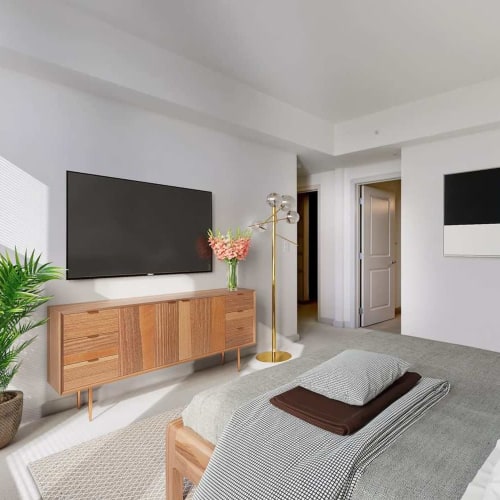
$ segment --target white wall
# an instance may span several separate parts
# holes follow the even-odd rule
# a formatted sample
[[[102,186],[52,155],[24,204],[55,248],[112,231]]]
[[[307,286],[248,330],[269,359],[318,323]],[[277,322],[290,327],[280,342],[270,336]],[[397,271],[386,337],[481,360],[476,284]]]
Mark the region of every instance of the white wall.
[[[294,155],[241,140],[223,134],[158,115],[134,107],[6,70],[0,68],[0,155],[16,166],[0,170],[0,184],[13,187],[10,204],[23,203],[33,215],[34,238],[26,237],[26,216],[18,228],[21,245],[38,246],[41,223],[47,242],[46,259],[65,267],[65,170],[72,170],[213,191],[214,226],[224,230],[230,226],[244,226],[255,220],[267,217],[269,208],[265,201],[268,192],[296,193],[296,159]],[[50,290],[55,296],[52,304],[135,296],[224,287],[226,276],[225,263],[215,262],[214,273],[74,281],[51,283]],[[269,233],[254,236],[248,259],[239,266],[239,285],[257,289],[258,342],[267,348],[270,341],[270,274],[271,266]],[[14,380],[14,386],[26,392],[25,420],[56,409],[57,394],[46,382],[46,333],[40,328],[38,339],[30,348],[20,372]],[[296,336],[296,251],[280,247],[278,274],[279,294],[278,331],[287,336]],[[100,399],[188,372],[190,364],[106,386],[96,396]],[[23,184],[17,184],[16,171],[22,176],[31,177],[30,189],[40,185],[41,191],[48,193],[48,213],[41,222],[37,204],[27,199]],[[16,239],[12,231],[2,233],[0,224],[0,245],[11,248]],[[296,226],[285,225],[279,231],[293,240],[296,236]]]
[[[498,317],[500,290],[500,258],[443,257],[443,174],[483,169],[500,166],[500,131],[490,131],[402,149],[402,166],[402,329],[405,334],[500,351],[500,330]]]
[[[333,236],[335,231],[334,227],[338,220],[333,216],[336,212],[336,201],[338,197],[334,194],[337,187],[335,179],[338,175],[338,171],[329,171],[298,178],[298,189],[306,190],[312,188],[317,188],[318,192],[318,320],[325,323],[333,324],[335,315],[334,308],[335,303],[332,278],[336,274],[336,266],[338,262],[336,241]]]

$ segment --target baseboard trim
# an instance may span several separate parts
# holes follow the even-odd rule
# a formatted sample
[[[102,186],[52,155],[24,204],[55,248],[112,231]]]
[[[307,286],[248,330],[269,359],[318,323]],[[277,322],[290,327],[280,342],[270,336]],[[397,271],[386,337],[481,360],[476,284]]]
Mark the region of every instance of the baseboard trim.
[[[330,325],[330,326],[334,325],[334,321],[333,318],[323,317],[318,317],[317,321],[320,323]]]
[[[346,322],[344,321],[334,320],[333,322],[333,326],[337,328],[345,328],[346,326]]]

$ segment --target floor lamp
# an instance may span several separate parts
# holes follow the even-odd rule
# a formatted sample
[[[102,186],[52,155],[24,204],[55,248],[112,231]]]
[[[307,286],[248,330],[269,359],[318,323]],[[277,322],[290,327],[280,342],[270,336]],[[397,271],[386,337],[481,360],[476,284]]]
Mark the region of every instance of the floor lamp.
[[[277,225],[279,221],[285,221],[291,224],[295,224],[299,221],[300,217],[298,213],[292,209],[295,205],[295,199],[289,195],[280,195],[276,193],[270,193],[267,197],[267,203],[272,207],[272,213],[268,218],[261,222],[254,223],[249,227],[262,230],[267,230],[270,224],[272,228],[272,319],[271,323],[272,339],[272,346],[271,351],[262,352],[256,355],[258,361],[274,363],[285,361],[291,358],[291,354],[284,351],[278,351],[276,348],[276,242],[278,237],[296,246],[297,244],[289,239],[277,234]]]

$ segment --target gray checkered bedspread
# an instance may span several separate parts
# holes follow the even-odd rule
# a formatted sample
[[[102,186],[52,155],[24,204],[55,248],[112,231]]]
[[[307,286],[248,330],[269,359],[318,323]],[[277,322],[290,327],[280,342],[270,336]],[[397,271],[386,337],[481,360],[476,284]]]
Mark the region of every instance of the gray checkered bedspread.
[[[350,498],[359,478],[368,464],[388,447],[402,432],[414,423],[432,406],[449,392],[449,382],[424,377],[412,390],[393,404],[358,432],[350,436],[340,436],[320,429],[280,410],[269,403],[269,398],[297,385],[293,382],[272,390],[244,404],[234,413],[221,436],[207,469],[194,496],[194,500],[230,500],[299,499],[303,500],[340,499]]]

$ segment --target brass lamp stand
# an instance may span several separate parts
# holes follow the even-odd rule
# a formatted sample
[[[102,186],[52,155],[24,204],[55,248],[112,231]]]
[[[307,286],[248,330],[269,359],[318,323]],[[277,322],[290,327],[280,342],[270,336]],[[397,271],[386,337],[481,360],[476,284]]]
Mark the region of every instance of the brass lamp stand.
[[[270,193],[267,198],[268,203],[272,209],[272,215],[265,220],[251,225],[250,227],[262,230],[266,230],[270,223],[272,227],[272,317],[271,319],[272,343],[271,351],[262,352],[256,355],[257,360],[264,362],[275,363],[285,361],[293,357],[290,353],[283,351],[278,351],[276,344],[276,246],[277,236],[296,246],[297,244],[289,239],[277,234],[277,225],[279,221],[284,220],[291,224],[296,224],[300,218],[299,214],[291,209],[295,204],[295,200],[292,196],[286,195],[282,196],[276,193]],[[284,212],[284,217],[278,217],[278,212]]]

